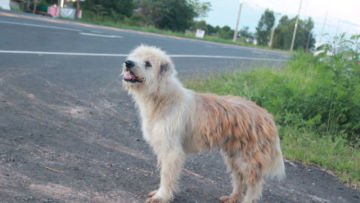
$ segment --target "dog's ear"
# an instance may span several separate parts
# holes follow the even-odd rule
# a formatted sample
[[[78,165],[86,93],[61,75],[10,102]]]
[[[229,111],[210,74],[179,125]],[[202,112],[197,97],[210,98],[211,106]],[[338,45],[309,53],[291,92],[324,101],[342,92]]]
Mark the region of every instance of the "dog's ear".
[[[160,69],[159,74],[162,75],[169,71],[169,63],[168,62],[164,62],[160,65]]]

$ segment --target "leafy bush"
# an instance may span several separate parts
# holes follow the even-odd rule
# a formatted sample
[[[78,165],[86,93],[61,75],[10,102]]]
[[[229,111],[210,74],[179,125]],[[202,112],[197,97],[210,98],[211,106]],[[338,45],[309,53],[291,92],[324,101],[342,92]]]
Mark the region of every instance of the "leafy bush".
[[[99,17],[100,16],[105,16],[115,21],[123,19],[123,17],[130,17],[132,14],[135,6],[133,1],[131,0],[124,0],[120,1],[116,0],[105,0],[107,1],[99,0],[86,0],[83,4],[83,8],[85,11],[92,12],[95,16]]]

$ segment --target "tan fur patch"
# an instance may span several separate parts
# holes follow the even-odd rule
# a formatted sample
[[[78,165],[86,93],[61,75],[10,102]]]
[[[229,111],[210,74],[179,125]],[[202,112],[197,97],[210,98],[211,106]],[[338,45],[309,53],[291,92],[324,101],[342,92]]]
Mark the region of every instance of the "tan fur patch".
[[[278,135],[272,116],[265,110],[254,103],[239,97],[228,96],[224,97],[208,94],[197,94],[196,120],[198,128],[197,136],[201,136],[204,145],[206,145],[210,148],[217,147],[224,151],[230,158],[235,157],[240,157],[243,162],[248,166],[244,172],[249,183],[253,183],[262,178],[266,166],[271,165],[271,161],[275,159],[278,154],[277,150],[274,145]],[[235,166],[235,159],[233,164]]]

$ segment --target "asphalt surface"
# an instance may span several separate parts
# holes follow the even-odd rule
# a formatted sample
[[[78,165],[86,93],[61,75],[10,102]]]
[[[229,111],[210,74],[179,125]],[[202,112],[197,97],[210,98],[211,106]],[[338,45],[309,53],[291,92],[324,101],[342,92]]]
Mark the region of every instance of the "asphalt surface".
[[[203,79],[212,74],[228,72],[234,70],[243,71],[264,65],[276,68],[280,68],[289,57],[286,53],[196,41],[74,23],[29,15],[14,14],[0,11],[0,202],[144,202],[147,193],[157,188],[159,180],[155,157],[141,135],[138,116],[130,97],[121,89],[120,68],[125,55],[132,49],[141,43],[159,46],[173,56],[181,80]],[[287,162],[286,166],[287,178],[282,182],[267,182],[261,202],[360,202],[360,193],[343,185],[334,177],[316,167],[305,167],[296,163]],[[199,155],[191,155],[187,160],[180,184],[181,190],[176,196],[174,202],[218,202],[219,197],[231,191],[230,180],[220,155],[216,152],[205,152]]]

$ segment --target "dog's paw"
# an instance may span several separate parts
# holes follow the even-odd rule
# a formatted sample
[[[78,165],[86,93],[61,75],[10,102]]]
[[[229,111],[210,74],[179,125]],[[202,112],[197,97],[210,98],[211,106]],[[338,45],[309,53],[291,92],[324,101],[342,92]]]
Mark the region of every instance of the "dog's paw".
[[[157,190],[155,190],[148,193],[148,198],[150,198],[154,196],[156,194]]]
[[[219,199],[221,203],[237,203],[238,201],[238,197],[230,196],[221,196],[223,197],[219,197],[221,198]]]
[[[148,193],[148,197],[146,201],[146,203],[169,203],[171,200],[170,196],[169,198],[165,198],[165,197],[160,195],[159,193],[158,195],[158,190],[155,190]]]
[[[170,200],[165,200],[160,198],[156,198],[154,194],[152,197],[147,198],[146,203],[168,203],[169,201]]]

